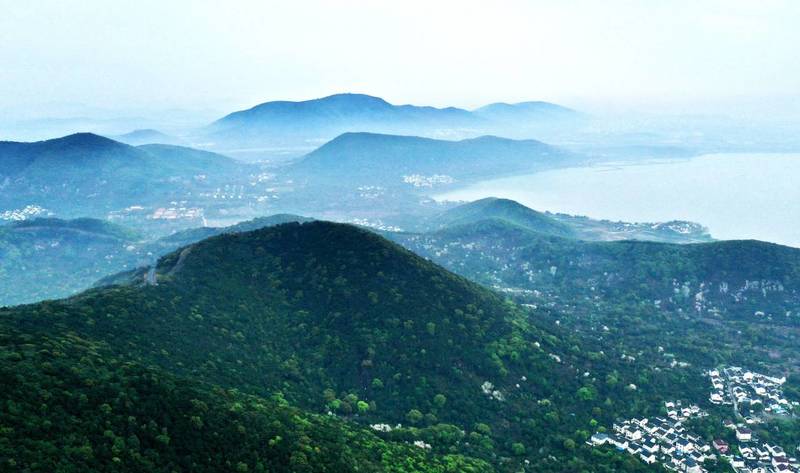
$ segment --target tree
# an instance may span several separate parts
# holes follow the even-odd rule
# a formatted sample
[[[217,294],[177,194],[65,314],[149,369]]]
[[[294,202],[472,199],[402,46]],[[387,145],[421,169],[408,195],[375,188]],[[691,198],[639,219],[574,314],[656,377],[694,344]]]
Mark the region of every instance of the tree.
[[[445,405],[447,400],[445,396],[442,394],[436,394],[433,399],[433,403],[437,408],[441,408]]]
[[[577,397],[583,401],[591,401],[595,399],[597,395],[596,389],[592,386],[585,386],[577,389]]]
[[[406,418],[410,423],[414,424],[418,424],[424,417],[424,416],[421,411],[420,411],[416,409],[412,409],[406,414]]]
[[[516,442],[512,444],[512,451],[515,455],[520,456],[524,455],[526,451],[525,447],[522,443]]]

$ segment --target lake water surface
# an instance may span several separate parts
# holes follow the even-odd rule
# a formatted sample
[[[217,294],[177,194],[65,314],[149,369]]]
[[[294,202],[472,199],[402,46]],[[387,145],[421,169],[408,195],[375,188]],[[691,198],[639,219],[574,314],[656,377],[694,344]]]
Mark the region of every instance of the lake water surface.
[[[608,164],[555,170],[485,181],[436,196],[436,200],[458,200],[469,201],[491,196],[509,198],[537,210],[589,216],[593,218],[643,222],[674,220],[691,220],[707,226],[713,237],[720,239],[756,239],[800,247],[800,154],[713,154],[688,159],[630,164]]]

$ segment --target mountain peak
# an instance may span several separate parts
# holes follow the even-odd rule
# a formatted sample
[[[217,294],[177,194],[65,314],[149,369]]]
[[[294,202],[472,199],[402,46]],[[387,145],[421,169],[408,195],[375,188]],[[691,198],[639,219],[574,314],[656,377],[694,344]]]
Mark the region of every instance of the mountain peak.
[[[38,144],[46,144],[51,145],[84,147],[92,149],[96,149],[110,147],[128,147],[125,144],[106,137],[89,132],[80,132],[58,138],[38,142]]]

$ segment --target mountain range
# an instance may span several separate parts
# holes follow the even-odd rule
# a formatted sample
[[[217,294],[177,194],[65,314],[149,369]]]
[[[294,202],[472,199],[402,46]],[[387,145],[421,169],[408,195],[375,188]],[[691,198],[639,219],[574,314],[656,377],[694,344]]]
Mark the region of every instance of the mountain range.
[[[394,105],[380,98],[362,94],[347,93],[303,101],[276,101],[263,103],[248,109],[232,113],[216,121],[197,134],[210,143],[213,149],[270,148],[264,151],[271,155],[298,156],[339,135],[350,132],[363,132],[385,134],[416,135],[425,137],[455,139],[478,136],[484,134],[505,134],[512,130],[527,130],[527,138],[535,137],[536,127],[557,120],[561,127],[578,125],[584,116],[570,109],[545,102],[525,102],[517,104],[494,104],[471,111],[454,107],[438,108],[426,106]]]
[[[291,214],[276,214],[246,221],[226,227],[200,227],[177,231],[161,238],[144,235],[125,226],[102,220],[85,218],[70,220],[54,218],[36,218],[0,226],[0,306],[70,296],[115,273],[150,264],[155,259],[182,246],[193,244],[203,239],[226,233],[238,233],[290,222],[307,222],[313,219]],[[415,228],[428,233],[491,220],[500,220],[540,234],[598,241],[614,240],[622,238],[682,243],[710,240],[704,232],[688,233],[673,230],[693,225],[687,222],[669,224],[636,224],[621,222],[607,222],[556,214],[541,213],[509,200],[490,198],[462,205],[419,221]]]

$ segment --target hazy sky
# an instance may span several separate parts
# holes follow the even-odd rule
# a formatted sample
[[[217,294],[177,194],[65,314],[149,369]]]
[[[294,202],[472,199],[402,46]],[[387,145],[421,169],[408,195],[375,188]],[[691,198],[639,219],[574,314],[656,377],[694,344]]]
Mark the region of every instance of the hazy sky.
[[[289,0],[285,1],[67,0],[0,0],[0,107],[10,110],[74,103],[118,109],[184,107],[232,110],[268,100],[312,98],[348,90],[382,96],[392,102],[470,107],[494,101],[548,100],[575,106],[594,107],[612,104],[674,108],[733,109],[766,101],[786,107],[800,104],[800,0],[506,1],[356,1]]]

